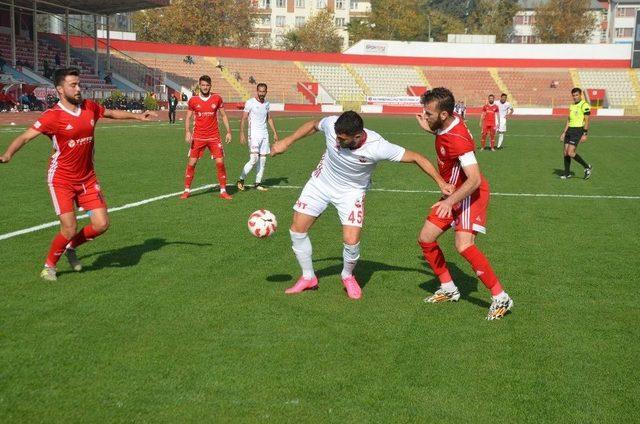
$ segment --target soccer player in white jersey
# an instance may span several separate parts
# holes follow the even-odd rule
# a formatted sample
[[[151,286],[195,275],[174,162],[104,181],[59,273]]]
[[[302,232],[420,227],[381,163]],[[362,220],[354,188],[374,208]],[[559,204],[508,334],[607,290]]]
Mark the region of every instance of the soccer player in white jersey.
[[[294,206],[294,213],[290,232],[293,251],[302,270],[302,275],[294,285],[286,290],[286,294],[294,294],[318,288],[318,281],[313,269],[312,256],[312,246],[307,232],[330,203],[336,208],[343,228],[343,256],[344,262],[341,277],[348,296],[353,299],[359,299],[362,295],[360,286],[353,275],[353,271],[360,256],[360,235],[365,216],[365,193],[370,184],[371,177],[377,163],[384,160],[396,162],[415,163],[437,183],[443,194],[450,195],[453,191],[453,186],[445,182],[428,159],[420,154],[391,143],[375,132],[364,128],[363,120],[355,111],[348,111],[339,116],[331,116],[305,123],[291,135],[274,144],[271,152],[272,156],[285,152],[294,142],[320,131],[324,133],[326,146],[326,150]]]
[[[502,93],[500,99],[500,100],[497,104],[499,111],[499,116],[498,139],[497,148],[501,150],[504,139],[504,135],[507,131],[507,117],[513,114],[514,110],[511,104],[507,100],[507,94]]]
[[[240,191],[245,191],[245,179],[247,175],[257,163],[256,177],[254,187],[260,191],[268,191],[262,184],[267,155],[270,153],[269,136],[267,126],[267,121],[274,135],[274,141],[278,141],[279,139],[272,117],[269,113],[270,103],[266,100],[267,86],[264,82],[257,85],[257,96],[248,100],[245,104],[244,111],[240,124],[240,143],[245,145],[246,141],[244,129],[245,123],[249,119],[249,131],[248,129],[250,157],[249,161],[244,165],[243,170],[237,182],[237,186]]]

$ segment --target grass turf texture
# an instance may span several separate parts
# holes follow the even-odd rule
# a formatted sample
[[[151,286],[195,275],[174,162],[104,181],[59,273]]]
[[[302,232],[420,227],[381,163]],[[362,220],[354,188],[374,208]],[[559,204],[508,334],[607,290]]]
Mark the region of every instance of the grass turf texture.
[[[290,297],[282,292],[299,276],[287,230],[299,189],[274,188],[264,194],[251,189],[226,203],[210,192],[195,193],[187,202],[172,198],[112,214],[109,233],[79,248],[85,271],[72,274],[64,257],[60,262],[58,283],[46,284],[37,277],[55,229],[50,228],[0,242],[1,289],[0,318],[0,422],[197,421],[222,422],[487,422],[500,419],[516,422],[631,422],[637,420],[638,342],[638,200],[568,198],[492,197],[487,234],[478,241],[516,304],[513,312],[500,322],[485,322],[490,295],[454,249],[452,234],[445,234],[440,242],[463,297],[457,304],[427,305],[421,301],[438,287],[415,242],[428,207],[437,200],[437,194],[369,192],[361,260],[355,271],[364,288],[362,301],[349,301],[340,284],[342,242],[336,211],[330,208],[310,232],[321,290]],[[558,179],[562,158],[559,136],[563,120],[511,120],[503,151],[478,153],[481,166],[494,192],[640,196],[637,181],[640,146],[639,123],[594,120],[589,141],[578,150],[595,167],[591,181]],[[181,190],[186,159],[182,126],[153,125],[98,127],[95,164],[110,207]],[[1,166],[0,234],[54,220],[45,180],[48,142],[42,137],[24,148],[10,164]],[[325,146],[320,136],[299,142],[288,154],[267,160],[266,185],[304,185]],[[397,143],[434,157],[433,137],[419,132],[413,118],[365,117],[367,125]],[[436,189],[413,165],[384,163],[374,175],[374,189]],[[248,215],[257,208],[271,209],[279,219],[279,231],[267,241],[252,238],[245,227]],[[227,148],[228,182],[233,183],[247,159],[246,148],[237,144],[237,130],[234,143]],[[194,186],[216,182],[214,164],[204,159],[198,165]],[[290,132],[305,118],[275,119],[282,134]],[[2,151],[17,132],[4,131],[0,143]],[[581,178],[582,168],[574,162],[571,169]],[[477,120],[469,124],[478,139]]]

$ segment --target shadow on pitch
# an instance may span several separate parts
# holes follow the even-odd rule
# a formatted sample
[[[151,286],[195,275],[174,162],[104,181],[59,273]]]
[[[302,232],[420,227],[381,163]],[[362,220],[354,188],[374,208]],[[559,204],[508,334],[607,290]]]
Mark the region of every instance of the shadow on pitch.
[[[553,175],[560,176],[564,175],[564,169],[554,169],[553,171]],[[572,171],[569,173],[573,176],[575,176],[575,173]]]
[[[106,251],[98,252],[83,256],[79,259],[84,260],[93,257],[97,257],[92,264],[88,264],[83,267],[83,272],[99,270],[105,268],[121,268],[135,266],[139,264],[142,257],[145,253],[156,251],[171,245],[183,245],[203,247],[212,245],[208,243],[198,243],[175,241],[168,241],[163,238],[152,238],[146,240],[142,243],[123,247]],[[63,273],[72,273],[72,271],[66,271]]]

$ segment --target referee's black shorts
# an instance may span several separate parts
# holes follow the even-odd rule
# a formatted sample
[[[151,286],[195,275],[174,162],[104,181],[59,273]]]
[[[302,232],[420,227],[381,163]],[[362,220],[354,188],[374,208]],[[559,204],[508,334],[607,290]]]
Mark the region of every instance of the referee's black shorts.
[[[569,127],[565,134],[564,144],[570,144],[576,147],[580,142],[580,140],[584,134],[584,127]]]

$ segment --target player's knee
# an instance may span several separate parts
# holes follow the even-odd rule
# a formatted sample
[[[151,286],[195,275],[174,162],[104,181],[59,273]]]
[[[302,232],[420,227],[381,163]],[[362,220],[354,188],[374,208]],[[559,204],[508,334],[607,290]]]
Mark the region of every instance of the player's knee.
[[[455,247],[458,253],[462,253],[463,252],[474,244],[473,241],[463,240],[455,240]]]
[[[92,223],[92,228],[93,226],[94,230],[100,233],[104,233],[105,232],[109,229],[110,225],[109,221],[110,220],[106,219],[98,222]]]
[[[360,238],[359,234],[345,234],[343,237],[343,242],[348,245],[355,245],[359,243],[360,239]]]

